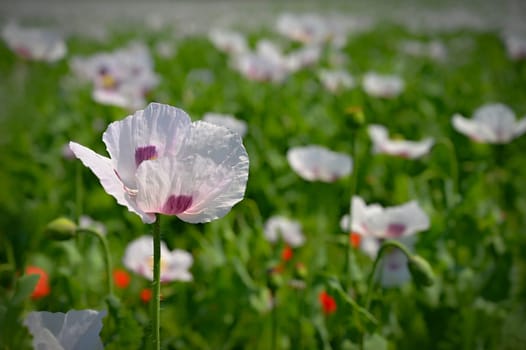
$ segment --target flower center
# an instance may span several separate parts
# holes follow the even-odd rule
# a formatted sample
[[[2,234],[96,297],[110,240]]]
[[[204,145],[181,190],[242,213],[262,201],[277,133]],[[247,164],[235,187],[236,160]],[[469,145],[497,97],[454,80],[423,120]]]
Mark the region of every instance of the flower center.
[[[174,215],[179,214],[183,212],[191,206],[193,200],[191,196],[181,195],[177,196],[175,195],[170,195],[167,200],[163,206],[161,212],[168,215]]]
[[[158,154],[155,146],[151,145],[150,145],[142,147],[138,147],[135,151],[135,161],[137,168],[143,161],[148,160],[152,160],[157,158]]]
[[[405,231],[406,227],[404,224],[396,223],[391,223],[393,224],[389,224],[387,228],[387,232],[386,232],[388,237],[400,237]]]
[[[160,275],[162,276],[166,270],[167,268],[167,264],[165,260],[164,260],[161,255],[160,262]],[[153,256],[149,256],[151,257],[148,257],[148,263],[147,261],[148,266],[150,269],[150,271],[153,271]]]

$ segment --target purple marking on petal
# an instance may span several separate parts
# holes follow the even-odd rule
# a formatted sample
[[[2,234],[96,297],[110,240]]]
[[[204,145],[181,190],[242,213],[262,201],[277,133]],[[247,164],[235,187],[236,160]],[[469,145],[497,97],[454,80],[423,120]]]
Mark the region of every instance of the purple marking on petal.
[[[171,195],[163,206],[161,212],[168,215],[176,215],[182,213],[191,206],[193,200],[191,196],[179,195],[181,196]]]
[[[406,228],[406,225],[398,223],[391,223],[387,228],[387,234],[385,234],[389,237],[401,237],[404,232]]]
[[[389,262],[387,265],[387,269],[393,271],[397,270],[403,266],[400,263],[396,262]]]
[[[158,154],[157,153],[156,147],[152,145],[148,145],[150,146],[138,147],[135,151],[135,158],[136,166],[138,167],[143,161],[157,158]]]

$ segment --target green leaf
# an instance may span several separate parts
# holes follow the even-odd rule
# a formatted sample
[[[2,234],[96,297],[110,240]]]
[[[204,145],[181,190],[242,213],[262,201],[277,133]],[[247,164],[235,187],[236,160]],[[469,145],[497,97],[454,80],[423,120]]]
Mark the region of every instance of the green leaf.
[[[366,320],[375,326],[378,325],[378,322],[374,316],[368,311],[363,307],[359,306],[343,289],[339,281],[334,278],[328,280],[329,286],[336,290],[346,303],[348,304]]]
[[[17,287],[14,295],[11,300],[11,305],[18,305],[22,303],[29,298],[33,291],[37,283],[41,276],[34,274],[29,275],[25,275],[19,278],[17,282]]]

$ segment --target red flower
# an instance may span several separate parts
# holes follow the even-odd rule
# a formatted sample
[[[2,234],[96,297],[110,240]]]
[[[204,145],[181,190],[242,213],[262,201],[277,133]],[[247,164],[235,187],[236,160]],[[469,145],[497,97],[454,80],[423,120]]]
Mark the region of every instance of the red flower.
[[[113,271],[113,277],[115,285],[119,288],[123,289],[127,287],[130,283],[131,279],[130,276],[127,271],[126,271],[122,269],[118,268]]]
[[[144,288],[140,293],[140,299],[141,299],[143,303],[148,303],[152,298],[152,294],[153,294],[151,289],[149,288]]]
[[[349,237],[351,244],[354,248],[359,248],[360,246],[361,241],[362,237],[360,234],[353,232],[351,232]]]
[[[319,300],[322,307],[322,309],[325,315],[327,315],[331,314],[335,312],[337,308],[337,305],[335,299],[324,291],[322,291],[319,295]]]
[[[283,261],[288,261],[292,259],[293,255],[293,251],[291,247],[287,245],[286,245],[282,251],[282,252],[281,256]]]
[[[35,274],[40,276],[40,277],[31,295],[31,299],[35,300],[47,296],[50,292],[49,280],[46,271],[38,267],[34,266],[28,266],[25,271],[27,275]]]

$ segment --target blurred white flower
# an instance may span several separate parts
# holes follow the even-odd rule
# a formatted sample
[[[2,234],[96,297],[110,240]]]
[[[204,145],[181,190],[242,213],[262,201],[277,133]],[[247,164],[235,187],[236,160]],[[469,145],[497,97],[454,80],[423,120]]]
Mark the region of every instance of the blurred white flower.
[[[306,46],[291,52],[285,56],[286,65],[290,72],[294,72],[300,69],[311,66],[317,63],[321,56],[321,47],[317,46]]]
[[[477,142],[488,143],[507,143],[526,132],[526,117],[517,121],[515,114],[508,106],[498,103],[493,104],[487,104],[482,106],[475,110],[474,114],[472,119],[467,119],[458,113],[454,115],[452,121],[453,127],[458,131],[466,135]]]
[[[407,264],[408,260],[406,255],[398,248],[392,248],[383,255],[380,268],[377,274],[378,277],[382,286],[387,288],[400,286],[411,280],[411,275]],[[415,236],[411,236],[396,240],[403,244],[411,251],[413,249],[415,240]],[[381,243],[378,239],[376,243],[380,244]]]
[[[174,56],[176,52],[176,45],[171,41],[166,40],[158,42],[155,46],[155,50],[159,56],[166,59],[170,58]]]
[[[79,223],[78,227],[81,228],[90,229],[98,232],[106,236],[107,232],[106,226],[102,223],[98,221],[93,220],[91,217],[85,215],[81,215],[79,219]]]
[[[285,13],[278,17],[276,28],[278,32],[292,40],[300,42],[304,44],[322,43],[330,39],[332,34],[326,21],[324,21],[322,17],[314,14],[309,14],[297,15]]]
[[[526,38],[515,35],[506,35],[504,38],[504,42],[507,52],[508,56],[513,60],[520,60],[526,58]]]
[[[413,56],[426,57],[437,61],[441,61],[447,58],[447,50],[445,46],[442,42],[437,40],[433,40],[429,42],[424,42],[413,40],[406,40],[401,43],[400,46],[401,51]]]
[[[243,34],[234,31],[217,28],[210,29],[210,31],[208,36],[210,40],[216,48],[224,52],[231,54],[237,55],[245,53],[249,51],[247,42]]]
[[[351,88],[355,86],[355,80],[347,71],[343,70],[331,70],[323,69],[319,71],[319,78],[322,83],[330,92],[335,93],[342,90]]]
[[[153,280],[153,236],[141,236],[128,244],[123,259],[123,265],[130,270],[150,280]],[[167,282],[176,280],[186,282],[191,281],[193,277],[189,270],[193,263],[193,258],[191,254],[183,250],[177,249],[170,252],[164,242],[161,242],[160,281]]]
[[[77,143],[70,141],[70,148],[75,154],[98,178],[106,192],[114,197],[118,203],[140,216],[143,222],[152,224],[156,219],[155,214],[175,215],[182,220],[190,223],[209,222],[227,214],[233,206],[243,198],[248,178],[248,157],[239,135],[223,127],[200,121],[192,123],[190,118],[183,110],[163,104],[151,103],[144,110],[140,110],[123,120],[111,123],[103,135],[103,139],[111,158],[104,157]]]
[[[427,138],[419,142],[402,140],[393,140],[389,139],[387,129],[380,125],[373,124],[368,127],[368,132],[373,144],[373,152],[378,153],[382,153],[412,159],[418,158],[428,154],[434,143],[433,138]]]
[[[87,57],[73,57],[70,63],[72,69],[75,74],[82,79],[92,82],[94,86],[93,96],[94,100],[100,103],[112,105],[130,109],[136,109],[144,107],[146,103],[145,95],[159,83],[159,77],[153,70],[153,62],[148,49],[144,44],[137,42],[132,42],[128,46],[109,53],[102,53]]]
[[[428,215],[422,209],[415,200],[402,205],[384,208],[378,204],[366,205],[363,199],[357,196],[354,196],[351,203],[352,207],[351,211],[352,217],[351,228],[352,232],[358,233],[365,237],[373,237],[381,239],[394,239],[413,235],[420,231],[427,230],[430,224]]]
[[[246,53],[234,57],[233,64],[234,68],[239,71],[242,75],[251,80],[258,81],[279,83],[287,77],[288,73],[287,63],[274,60],[268,57],[255,53]]]
[[[23,28],[15,23],[9,23],[2,29],[2,37],[6,42],[8,47],[19,56],[26,59],[33,60],[39,60],[51,62],[59,60],[65,56],[67,52],[66,45],[63,38],[57,33],[48,30],[33,28]]]
[[[411,251],[416,240],[414,233],[429,228],[429,221],[425,213],[413,202],[397,207],[383,208],[376,204],[366,206],[363,200],[355,195],[352,202],[352,230],[349,230],[349,214],[341,218],[340,225],[343,230],[359,236],[359,248],[372,259],[375,260],[383,240],[388,239],[395,240],[405,245]],[[392,248],[383,255],[377,275],[381,285],[385,287],[393,287],[401,285],[412,279],[407,264],[407,258],[403,252],[396,248]],[[371,227],[367,222],[379,222],[378,227]]]
[[[287,155],[288,162],[294,171],[300,176],[306,180],[311,181],[315,181],[332,182],[350,174],[352,170],[352,159],[348,155],[332,151],[324,147],[316,145],[301,147],[295,147],[288,150]]]
[[[395,75],[383,75],[372,72],[368,72],[363,76],[362,83],[364,89],[366,93],[370,95],[375,97],[388,98],[392,98],[397,96],[403,91],[404,87],[404,81],[399,77]]]
[[[291,247],[297,247],[303,245],[305,241],[305,237],[303,235],[300,223],[282,216],[274,216],[269,218],[265,224],[264,230],[264,234],[267,240],[273,243],[277,242],[280,236],[284,242]]]
[[[228,114],[224,114],[214,113],[209,112],[204,115],[202,119],[207,122],[217,125],[223,126],[237,133],[242,137],[246,134],[247,128],[247,124],[246,122],[236,118],[232,115]]]
[[[84,310],[70,310],[65,314],[60,312],[54,313],[45,311],[29,313],[24,321],[24,325],[27,326],[33,337],[33,348],[41,350],[94,350],[103,349],[103,345],[101,340],[99,334],[103,326],[102,322],[102,318],[106,316],[106,311]]]

